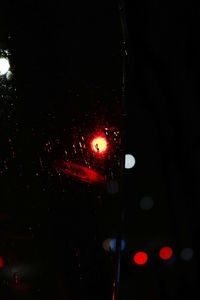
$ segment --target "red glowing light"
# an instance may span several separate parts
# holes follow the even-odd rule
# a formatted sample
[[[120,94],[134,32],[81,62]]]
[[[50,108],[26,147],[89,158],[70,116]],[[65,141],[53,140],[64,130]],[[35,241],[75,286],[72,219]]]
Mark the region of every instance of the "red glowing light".
[[[162,247],[159,252],[159,257],[163,260],[167,260],[171,259],[173,255],[173,251],[171,247],[165,246],[166,247]]]
[[[133,262],[138,265],[142,265],[146,264],[148,260],[148,256],[146,252],[144,252],[140,251],[140,252],[135,253],[133,258]]]
[[[1,255],[0,258],[0,269],[4,268],[5,264],[5,261],[3,257]]]
[[[103,155],[105,154],[108,148],[108,143],[106,138],[103,134],[99,134],[94,137],[93,138],[91,142],[91,147],[92,151],[96,154]]]
[[[105,179],[103,175],[99,173],[95,170],[89,168],[76,163],[70,162],[66,162],[62,160],[56,160],[54,163],[55,168],[60,171],[68,175],[85,182],[99,184],[103,184],[105,181]]]

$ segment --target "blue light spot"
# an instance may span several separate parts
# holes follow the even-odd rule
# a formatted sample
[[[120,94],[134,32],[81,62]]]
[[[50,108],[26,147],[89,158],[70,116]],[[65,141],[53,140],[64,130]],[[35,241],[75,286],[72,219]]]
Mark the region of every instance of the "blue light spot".
[[[116,250],[116,239],[111,239],[109,243],[109,244],[111,251],[115,252]],[[125,241],[123,240],[121,240],[121,250],[122,252],[125,248]]]

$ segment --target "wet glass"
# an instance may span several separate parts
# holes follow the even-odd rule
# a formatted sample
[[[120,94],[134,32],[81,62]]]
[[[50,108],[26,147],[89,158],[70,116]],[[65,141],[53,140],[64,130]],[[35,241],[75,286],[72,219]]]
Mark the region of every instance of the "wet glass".
[[[1,275],[1,292],[5,299],[43,299],[47,297],[51,299],[111,299],[115,277],[115,258],[110,252],[106,252],[102,246],[104,239],[117,236],[119,227],[119,200],[116,196],[119,191],[119,179],[121,175],[123,121],[122,89],[123,63],[121,25],[117,2],[108,3],[104,1],[81,3],[77,1],[64,5],[60,0],[53,4],[46,1],[21,1],[7,5],[5,9],[7,17],[4,21],[5,35],[1,36],[2,44],[2,56],[10,58],[11,72],[1,78],[1,148],[0,167],[3,196],[0,218],[1,224],[1,255],[5,262]]]

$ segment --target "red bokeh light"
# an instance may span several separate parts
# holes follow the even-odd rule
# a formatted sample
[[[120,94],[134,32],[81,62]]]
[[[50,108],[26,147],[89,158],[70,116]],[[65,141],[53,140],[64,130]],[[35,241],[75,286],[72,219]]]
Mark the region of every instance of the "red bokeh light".
[[[165,246],[161,248],[159,252],[159,257],[163,260],[167,260],[171,259],[173,255],[173,251],[171,247],[167,246]]]
[[[1,255],[0,257],[0,270],[2,267],[3,269],[5,265],[5,261],[3,257]]]
[[[133,262],[138,265],[142,265],[146,264],[148,260],[148,256],[146,252],[140,251],[136,253],[135,253],[133,257]]]

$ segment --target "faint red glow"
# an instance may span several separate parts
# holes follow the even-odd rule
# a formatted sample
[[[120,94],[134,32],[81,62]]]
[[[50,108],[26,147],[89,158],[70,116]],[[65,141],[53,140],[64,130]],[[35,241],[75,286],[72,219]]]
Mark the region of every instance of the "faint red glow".
[[[17,279],[16,281],[15,277],[13,281],[10,285],[11,288],[16,292],[22,294],[20,293],[24,294],[31,291],[31,285],[25,282],[21,282],[23,281],[21,279]]]
[[[54,163],[55,168],[65,174],[80,180],[86,182],[94,184],[103,184],[105,181],[105,177],[101,174],[97,172],[97,171],[87,167],[81,165],[76,163],[63,161],[64,160],[56,160]]]
[[[159,257],[163,260],[167,260],[171,259],[173,255],[173,251],[171,247],[167,246],[163,247],[162,247],[159,252]]]
[[[12,218],[11,215],[10,215],[7,213],[0,213],[0,221],[6,221],[11,219]]]
[[[136,253],[135,253],[133,258],[133,262],[138,265],[142,265],[146,264],[148,260],[148,256],[146,252],[140,251]]]
[[[103,133],[98,133],[94,135],[91,141],[90,145],[92,150],[94,154],[98,155],[103,156],[105,155],[108,149],[108,143],[106,137]]]
[[[1,255],[0,258],[0,269],[4,268],[5,264],[5,261],[3,257]]]

